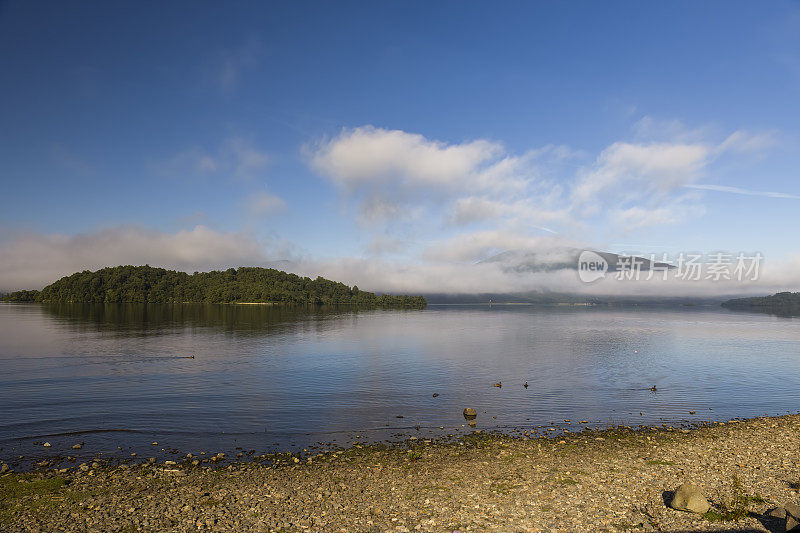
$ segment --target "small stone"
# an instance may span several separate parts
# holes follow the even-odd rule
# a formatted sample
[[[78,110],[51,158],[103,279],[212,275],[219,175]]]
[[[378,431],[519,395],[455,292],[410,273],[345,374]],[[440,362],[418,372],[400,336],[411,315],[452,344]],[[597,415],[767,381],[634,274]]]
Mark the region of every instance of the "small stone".
[[[474,420],[470,420],[468,424],[469,424],[469,426],[473,428],[476,427],[476,421]]]
[[[700,514],[705,514],[711,507],[699,487],[687,482],[679,486],[675,492],[670,503],[670,507],[677,510],[685,511]]]
[[[1,465],[0,466],[0,474],[4,474],[10,470],[10,468],[8,464],[4,463]]]
[[[82,445],[80,444],[76,444],[72,446],[72,449],[77,450],[81,449],[82,447]]]
[[[89,470],[89,466],[85,463],[82,463],[79,467],[80,470],[85,472]]]
[[[470,420],[474,420],[477,416],[477,412],[474,408],[468,407],[463,410],[463,415],[465,419]]]
[[[173,466],[177,464],[175,461],[168,460],[163,463],[167,466]]]
[[[53,446],[48,442],[45,442],[43,445],[43,447],[49,447]]]

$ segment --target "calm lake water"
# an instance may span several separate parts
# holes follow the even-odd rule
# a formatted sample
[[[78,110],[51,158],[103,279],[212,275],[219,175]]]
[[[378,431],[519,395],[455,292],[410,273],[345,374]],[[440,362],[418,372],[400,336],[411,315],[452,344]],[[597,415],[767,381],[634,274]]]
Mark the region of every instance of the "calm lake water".
[[[155,456],[171,448],[184,452],[254,450],[259,453],[301,448],[321,442],[337,444],[464,431],[463,408],[478,409],[478,429],[527,429],[552,425],[580,429],[576,422],[587,419],[593,428],[617,424],[676,424],[800,411],[800,320],[714,309],[679,309],[539,308],[527,306],[432,306],[423,311],[349,311],[213,305],[75,305],[0,304],[0,458],[8,460],[59,453]],[[68,449],[77,442],[85,443],[80,453]]]

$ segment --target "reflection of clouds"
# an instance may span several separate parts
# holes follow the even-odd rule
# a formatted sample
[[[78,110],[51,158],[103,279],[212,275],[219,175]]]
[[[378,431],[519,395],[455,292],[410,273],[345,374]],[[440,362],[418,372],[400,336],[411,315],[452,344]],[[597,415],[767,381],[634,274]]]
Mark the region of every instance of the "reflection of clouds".
[[[478,410],[478,428],[548,423],[565,419],[653,424],[685,418],[689,410],[713,409],[714,418],[780,412],[800,398],[800,362],[791,354],[800,338],[793,321],[716,311],[561,309],[514,306],[432,307],[425,311],[359,311],[257,306],[169,305],[1,305],[0,310],[0,353],[5,371],[0,378],[0,400],[8,407],[8,419],[0,422],[0,438],[80,429],[133,428],[152,434],[163,431],[195,448],[226,434],[244,446],[263,449],[273,442],[302,441],[335,431],[383,430],[404,427],[460,427],[464,422],[461,412],[468,405]],[[770,365],[764,365],[763,353],[769,353]],[[192,353],[196,359],[177,358]],[[648,390],[657,383],[657,395]],[[491,385],[502,380],[502,389]]]

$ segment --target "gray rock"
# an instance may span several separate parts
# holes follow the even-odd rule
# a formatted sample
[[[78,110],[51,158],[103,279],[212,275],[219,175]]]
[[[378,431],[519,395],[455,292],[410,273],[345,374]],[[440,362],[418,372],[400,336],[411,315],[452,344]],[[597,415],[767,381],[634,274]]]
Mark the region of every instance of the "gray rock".
[[[469,420],[473,420],[477,417],[477,413],[475,409],[473,408],[468,407],[463,410],[463,415],[465,419]]]
[[[791,502],[785,504],[784,507],[786,518],[785,532],[793,531],[800,532],[800,505]]]
[[[774,518],[783,519],[786,517],[786,512],[784,508],[785,507],[778,507],[771,510],[767,513],[767,515]]]
[[[677,510],[690,512],[700,514],[704,514],[709,510],[710,506],[707,500],[700,489],[700,488],[690,483],[686,482],[679,486],[675,492],[670,503],[670,507]]]

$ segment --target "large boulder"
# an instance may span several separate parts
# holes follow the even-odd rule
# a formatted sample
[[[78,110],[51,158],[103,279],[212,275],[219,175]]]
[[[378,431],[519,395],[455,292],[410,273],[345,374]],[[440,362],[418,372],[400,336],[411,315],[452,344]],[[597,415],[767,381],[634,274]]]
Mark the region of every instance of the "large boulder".
[[[691,483],[687,482],[679,486],[675,491],[670,503],[670,507],[677,510],[701,514],[705,513],[710,509],[710,505],[699,487]]]

